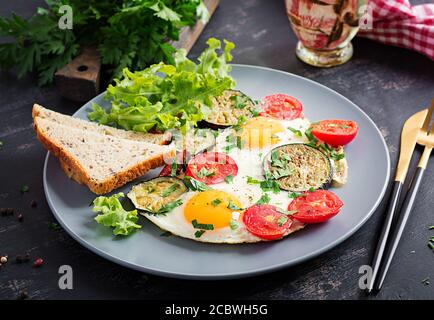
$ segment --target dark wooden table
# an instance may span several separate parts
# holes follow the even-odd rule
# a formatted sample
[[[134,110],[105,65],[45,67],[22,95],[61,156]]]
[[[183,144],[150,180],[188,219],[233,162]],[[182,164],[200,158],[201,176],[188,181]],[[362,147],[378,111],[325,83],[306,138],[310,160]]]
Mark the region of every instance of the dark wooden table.
[[[0,139],[4,144],[0,151],[0,207],[13,207],[23,214],[24,219],[21,223],[14,217],[0,217],[0,254],[8,254],[11,261],[0,268],[0,299],[14,299],[25,289],[31,299],[64,299],[233,298],[262,299],[366,299],[358,286],[360,266],[369,264],[379,231],[385,206],[385,200],[372,218],[355,234],[342,244],[315,259],[281,271],[249,279],[213,282],[201,282],[167,279],[130,270],[103,259],[82,247],[64,231],[50,229],[49,224],[55,221],[45,200],[42,182],[42,169],[46,152],[36,140],[31,127],[31,106],[35,102],[70,115],[81,105],[60,98],[54,87],[37,88],[34,77],[17,80],[12,74],[0,72]],[[353,40],[355,55],[349,63],[333,69],[317,69],[303,64],[294,55],[296,39],[289,27],[282,0],[253,0],[235,1],[223,0],[220,6],[190,55],[194,58],[201,52],[208,37],[228,38],[236,43],[235,62],[269,67],[294,73],[317,81],[348,97],[366,111],[379,127],[387,142],[394,167],[397,160],[401,127],[405,119],[415,112],[427,106],[434,94],[434,62],[419,54],[403,49],[385,46],[363,39]],[[382,291],[377,297],[383,299],[434,299],[434,253],[427,246],[428,238],[434,235],[427,227],[434,224],[434,162],[428,168],[413,212]],[[11,9],[28,16],[41,1],[15,0],[0,4],[0,15],[10,15]],[[60,290],[58,286],[58,267],[65,264],[72,265],[74,272],[74,290]],[[18,264],[13,261],[15,256],[30,251],[31,258],[42,257],[46,264],[36,270],[29,264]],[[24,185],[29,185],[29,192],[22,194],[19,189]],[[36,200],[37,208],[30,207],[31,200]],[[431,277],[430,286],[421,282]],[[360,197],[365,192],[361,188]]]

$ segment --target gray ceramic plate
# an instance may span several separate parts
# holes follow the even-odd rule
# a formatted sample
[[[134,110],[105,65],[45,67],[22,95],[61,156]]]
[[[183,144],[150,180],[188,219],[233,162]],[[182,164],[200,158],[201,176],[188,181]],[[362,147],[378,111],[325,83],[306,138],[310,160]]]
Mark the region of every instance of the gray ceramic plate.
[[[357,121],[360,128],[359,133],[355,141],[347,147],[347,159],[350,167],[348,184],[342,188],[333,190],[344,201],[345,205],[341,213],[326,223],[318,225],[313,225],[278,242],[237,245],[220,245],[206,244],[176,237],[160,237],[162,231],[145,219],[142,220],[143,228],[133,235],[125,238],[114,238],[109,228],[102,227],[95,222],[89,204],[95,196],[86,188],[68,179],[53,156],[47,155],[44,170],[44,188],[49,205],[58,221],[67,232],[79,242],[92,251],[112,261],[137,270],[170,277],[196,279],[224,279],[251,276],[290,266],[318,255],[332,248],[346,239],[365,223],[374,211],[383,197],[389,177],[390,161],[386,145],[378,129],[370,118],[353,103],[339,94],[315,82],[292,74],[265,68],[241,65],[234,65],[232,75],[236,79],[239,89],[256,99],[275,93],[284,93],[295,96],[303,103],[305,114],[311,121],[329,118],[351,119]],[[83,106],[74,116],[85,119],[92,102],[109,106],[101,94]],[[131,184],[117,190],[127,193]],[[156,171],[147,174],[147,178],[156,175]]]

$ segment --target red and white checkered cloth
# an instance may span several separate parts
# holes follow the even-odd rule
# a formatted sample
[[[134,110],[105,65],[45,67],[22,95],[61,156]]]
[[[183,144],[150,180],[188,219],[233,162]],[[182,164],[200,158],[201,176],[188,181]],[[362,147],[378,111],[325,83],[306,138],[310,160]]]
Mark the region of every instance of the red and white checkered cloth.
[[[369,0],[367,19],[369,19],[369,11],[372,15],[372,28],[364,28],[362,20],[361,22],[362,26],[358,35],[381,42],[388,45],[393,45],[412,49],[422,53],[434,60],[434,3],[430,3],[412,6],[408,0]]]

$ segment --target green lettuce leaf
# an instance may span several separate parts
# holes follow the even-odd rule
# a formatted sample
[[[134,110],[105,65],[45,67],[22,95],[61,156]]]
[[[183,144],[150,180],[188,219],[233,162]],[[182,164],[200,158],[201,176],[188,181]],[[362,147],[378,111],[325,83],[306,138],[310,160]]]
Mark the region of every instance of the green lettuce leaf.
[[[212,97],[220,95],[225,89],[231,89],[235,86],[235,82],[230,75],[231,67],[228,63],[232,60],[231,50],[235,47],[233,43],[225,40],[223,49],[220,41],[211,37],[207,42],[208,46],[198,58],[199,64],[195,63],[188,58],[185,50],[181,49],[175,52],[173,56],[174,65],[169,65],[162,62],[151,66],[141,71],[132,72],[126,67],[123,71],[123,78],[115,80],[115,84],[108,87],[106,97],[112,104],[111,110],[107,112],[99,106],[94,104],[91,111],[88,115],[89,119],[104,124],[118,126],[128,130],[147,132],[151,130],[164,131],[171,129],[180,129],[182,133],[194,126],[200,121],[204,119],[210,111]]]
[[[118,193],[109,197],[101,196],[96,198],[93,202],[93,212],[101,213],[94,218],[98,223],[103,225],[107,227],[113,227],[113,235],[129,235],[137,229],[141,228],[141,226],[135,223],[138,221],[138,215],[137,210],[130,211],[126,211],[122,206],[118,198],[124,197],[124,193]]]

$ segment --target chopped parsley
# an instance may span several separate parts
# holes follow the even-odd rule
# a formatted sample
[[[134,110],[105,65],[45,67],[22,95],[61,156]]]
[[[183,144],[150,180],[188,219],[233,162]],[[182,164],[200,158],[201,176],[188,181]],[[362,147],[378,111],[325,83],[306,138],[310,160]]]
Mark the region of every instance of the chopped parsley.
[[[289,198],[293,198],[292,199],[299,197],[303,197],[307,196],[307,194],[295,192],[292,192],[288,194]]]
[[[229,201],[227,207],[228,209],[237,211],[242,210],[243,210],[243,209],[235,204],[230,200]]]
[[[238,229],[239,225],[237,221],[233,219],[231,219],[230,222],[230,226],[231,230],[235,230]]]
[[[264,193],[261,197],[261,198],[255,203],[259,205],[263,204],[267,204],[269,203],[271,199],[269,195],[266,193]]]
[[[195,218],[192,222],[192,224],[195,229],[208,230],[214,230],[214,228],[213,224],[206,224],[198,223],[198,222]]]
[[[162,192],[161,195],[162,197],[166,197],[168,196],[175,191],[176,191],[179,185],[175,183],[173,184]]]
[[[195,235],[196,238],[200,238],[205,232],[205,230],[200,230],[196,231],[194,235]]]
[[[277,223],[279,227],[280,225],[280,227],[284,225],[288,220],[288,217],[286,216],[282,216],[278,218]]]
[[[211,204],[214,208],[215,207],[221,203],[222,203],[222,200],[220,199],[215,199],[211,201]]]
[[[252,109],[251,111],[252,117],[258,117],[260,112],[263,110],[257,109]]]
[[[308,190],[308,192],[313,193],[311,192],[315,192],[316,189],[314,187],[310,187]]]
[[[183,180],[187,187],[192,191],[203,191],[211,189],[205,184],[189,176],[185,176]]]
[[[246,105],[249,99],[247,97],[239,95],[234,95],[229,98],[234,102],[235,106],[235,108],[239,109],[243,109]]]
[[[183,204],[182,200],[180,199],[176,200],[175,200],[163,205],[159,210],[155,211],[153,211],[149,210],[150,213],[156,215],[164,215],[169,212],[173,210],[175,208]]]
[[[171,171],[170,175],[172,176],[176,176],[178,168],[178,163],[177,165],[176,161],[173,161],[171,164]]]
[[[22,193],[29,192],[29,186],[25,185],[23,185],[20,190],[21,192]]]
[[[266,179],[268,180],[261,181],[260,184],[260,188],[265,192],[271,191],[276,194],[280,192],[280,187],[277,181],[270,179]]]
[[[211,172],[207,170],[205,166],[203,166],[196,175],[200,178],[207,177],[211,177],[215,175],[215,172]]]
[[[234,130],[238,132],[242,130],[241,126],[247,122],[247,120],[245,116],[240,116],[238,119],[237,124],[234,126],[233,127]]]
[[[302,137],[302,132],[300,130],[290,127],[287,128],[296,136],[301,137]]]
[[[232,174],[228,174],[230,175],[227,175],[224,179],[227,184],[228,182],[228,184],[233,182],[234,176]]]
[[[252,185],[254,184],[258,184],[262,181],[252,178],[254,177],[248,176],[247,177],[247,183]]]
[[[290,211],[277,207],[276,210],[281,213],[287,215],[292,215],[298,212],[296,211],[298,210],[290,210]]]

